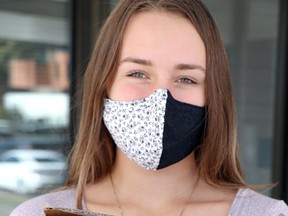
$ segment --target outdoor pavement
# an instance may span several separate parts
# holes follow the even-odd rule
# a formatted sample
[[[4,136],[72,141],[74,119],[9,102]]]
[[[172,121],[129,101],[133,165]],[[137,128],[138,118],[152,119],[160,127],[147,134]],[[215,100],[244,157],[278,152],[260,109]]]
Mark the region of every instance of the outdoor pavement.
[[[9,216],[9,213],[18,205],[24,201],[31,198],[33,197],[31,196],[18,195],[14,193],[8,191],[0,190],[0,216]]]

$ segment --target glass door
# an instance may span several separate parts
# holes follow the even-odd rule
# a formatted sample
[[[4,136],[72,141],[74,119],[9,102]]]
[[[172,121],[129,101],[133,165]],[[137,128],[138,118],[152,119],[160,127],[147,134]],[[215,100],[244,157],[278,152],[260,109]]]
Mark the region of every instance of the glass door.
[[[16,0],[10,1],[0,0],[0,122],[0,203],[1,215],[8,215],[12,209],[25,200],[63,184],[65,179],[66,159],[66,149],[68,145],[69,108],[70,102],[69,96],[70,80],[69,68],[70,60],[70,25],[69,16],[70,4],[69,0],[44,0],[40,1],[26,0]]]

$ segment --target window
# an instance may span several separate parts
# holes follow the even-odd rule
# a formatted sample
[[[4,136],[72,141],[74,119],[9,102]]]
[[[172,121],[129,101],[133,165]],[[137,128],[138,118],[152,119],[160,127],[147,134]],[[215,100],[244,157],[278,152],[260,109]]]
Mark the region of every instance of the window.
[[[11,150],[17,149],[23,151],[30,150],[42,156],[32,159],[15,156],[7,158],[11,165],[18,161],[17,166],[8,167],[0,162],[0,172],[6,169],[6,175],[0,178],[0,201],[1,216],[9,215],[10,211],[23,201],[48,189],[44,185],[54,185],[56,171],[60,177],[57,183],[64,182],[65,176],[65,159],[66,151],[69,140],[69,136],[70,76],[69,68],[70,62],[70,0],[45,0],[41,1],[29,0],[0,0],[0,123],[0,154],[4,155]],[[44,170],[34,170],[40,163],[45,163]],[[52,157],[52,153],[58,154]],[[12,197],[6,200],[7,196]],[[33,185],[28,184],[33,181]]]
[[[241,155],[246,178],[250,184],[268,183],[272,183],[272,161],[273,151],[272,144],[274,136],[273,132],[274,128],[274,103],[276,72],[276,64],[278,29],[279,5],[280,1],[261,0],[221,0],[217,1],[209,0],[203,0],[214,16],[219,26],[226,46],[234,87],[238,112],[238,124]]]
[[[8,163],[18,163],[19,162],[18,158],[12,157],[11,157],[4,159],[3,162]]]

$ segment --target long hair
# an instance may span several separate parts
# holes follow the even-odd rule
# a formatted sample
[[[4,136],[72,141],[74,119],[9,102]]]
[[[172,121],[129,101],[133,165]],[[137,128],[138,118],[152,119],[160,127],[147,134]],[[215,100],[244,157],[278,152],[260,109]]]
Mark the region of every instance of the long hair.
[[[205,92],[207,108],[207,117],[205,135],[201,144],[195,155],[196,162],[199,169],[200,177],[205,180],[208,184],[220,187],[231,188],[236,189],[245,186],[240,165],[237,151],[236,132],[236,118],[234,101],[228,65],[224,46],[217,27],[211,15],[205,6],[198,0],[121,0],[106,21],[99,35],[92,55],[85,74],[83,88],[83,101],[81,115],[81,120],[77,137],[71,154],[70,167],[66,185],[68,187],[77,186],[77,208],[83,208],[81,203],[84,189],[86,184],[93,183],[110,172],[115,159],[115,145],[103,122],[102,116],[103,110],[103,102],[112,83],[118,66],[120,49],[125,29],[131,17],[136,13],[154,11],[164,11],[179,14],[189,19],[198,32],[204,43],[206,51],[206,77]]]

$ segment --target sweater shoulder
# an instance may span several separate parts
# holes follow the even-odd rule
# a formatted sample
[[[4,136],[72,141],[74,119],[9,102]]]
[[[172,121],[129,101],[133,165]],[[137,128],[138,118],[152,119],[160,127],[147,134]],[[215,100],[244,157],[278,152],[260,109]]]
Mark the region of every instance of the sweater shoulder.
[[[285,202],[281,200],[274,199],[254,191],[250,189],[239,189],[232,206],[230,212],[229,216],[239,215],[240,216],[252,215],[257,216],[288,216],[288,208]]]
[[[10,214],[10,216],[40,216],[44,215],[43,210],[45,206],[61,208],[76,208],[76,189],[74,188],[69,188],[71,189],[66,189],[54,192],[49,193],[36,197],[24,202],[14,209]]]

